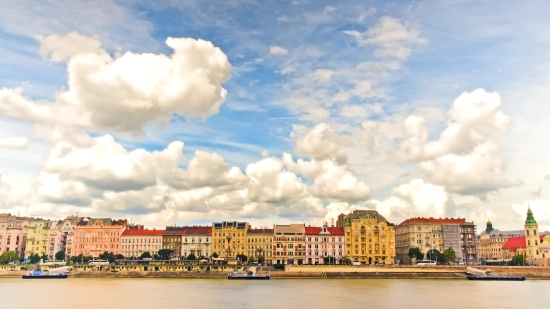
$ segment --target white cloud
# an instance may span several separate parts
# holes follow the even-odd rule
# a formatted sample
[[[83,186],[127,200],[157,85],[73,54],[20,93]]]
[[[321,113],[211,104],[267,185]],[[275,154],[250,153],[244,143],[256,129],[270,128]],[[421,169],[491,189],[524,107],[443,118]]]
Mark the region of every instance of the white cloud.
[[[78,54],[95,53],[101,53],[101,41],[97,38],[88,37],[73,31],[65,35],[59,35],[57,34],[51,35],[45,38],[41,36],[37,36],[36,38],[40,43],[40,53],[44,59],[49,59],[54,62],[60,62],[65,61]]]
[[[449,195],[446,191],[444,187],[434,185],[427,183],[420,179],[413,179],[410,183],[404,184],[397,187],[392,190],[392,197],[386,199],[382,201],[371,200],[366,204],[375,206],[378,211],[387,218],[396,221],[397,224],[402,220],[413,217],[445,217],[451,205],[452,201]]]
[[[393,58],[401,60],[407,59],[411,51],[412,44],[424,43],[426,40],[420,37],[420,31],[411,25],[389,16],[385,16],[379,19],[376,25],[365,32],[361,32],[354,30],[348,30],[343,33],[354,37],[359,45],[367,45],[371,44],[376,46],[375,55],[384,58]]]
[[[324,14],[329,14],[336,11],[337,9],[336,7],[330,6],[326,6],[324,10]]]
[[[275,55],[286,55],[288,54],[288,50],[282,47],[278,46],[271,46],[270,49],[269,53]]]
[[[538,200],[533,200],[522,203],[515,203],[511,205],[512,210],[516,217],[514,221],[517,222],[518,229],[523,229],[523,223],[526,219],[528,206],[530,206],[533,213],[533,215],[539,226],[539,231],[545,231],[550,230],[550,201],[543,199],[536,199]]]
[[[23,149],[27,147],[28,143],[28,139],[25,137],[0,137],[0,148],[21,149]]]
[[[321,82],[329,82],[331,78],[334,74],[334,71],[329,69],[316,69],[314,73],[315,79]]]
[[[428,141],[428,131],[423,118],[418,116],[409,116],[405,122],[405,128],[408,138],[401,143],[398,156],[402,160],[410,162],[418,162],[418,167],[421,173],[432,183],[444,186],[451,192],[480,195],[502,188],[518,185],[522,182],[508,179],[504,174],[506,167],[506,163],[500,150],[499,145],[503,137],[508,131],[510,123],[510,118],[500,110],[500,97],[495,93],[488,93],[480,89],[470,93],[464,93],[456,99],[448,113],[449,119],[446,127],[440,135],[439,140],[433,141]]]
[[[0,90],[0,116],[52,124],[62,123],[101,129],[139,133],[149,123],[164,125],[176,114],[187,117],[198,117],[205,118],[217,113],[226,96],[226,90],[220,86],[230,78],[231,67],[225,54],[210,42],[185,38],[168,38],[165,43],[175,51],[172,55],[138,54],[128,52],[114,59],[102,49],[91,53],[88,46],[83,49],[68,49],[69,43],[75,43],[73,36],[78,34],[71,33],[65,36],[48,37],[42,40],[44,50],[57,60],[69,57],[67,65],[69,90],[57,93],[55,102],[32,101],[22,96],[22,89],[8,89],[4,88]],[[76,41],[84,38],[80,35]]]
[[[352,141],[347,137],[343,137],[338,135],[335,130],[331,128],[328,124],[321,123],[318,124],[303,136],[297,139],[295,151],[298,155],[307,156],[317,160],[335,159],[339,162],[344,162],[348,159],[344,148],[352,145]]]
[[[291,21],[290,20],[287,16],[284,15],[277,18],[278,23],[279,22],[283,22],[281,23],[287,22]]]

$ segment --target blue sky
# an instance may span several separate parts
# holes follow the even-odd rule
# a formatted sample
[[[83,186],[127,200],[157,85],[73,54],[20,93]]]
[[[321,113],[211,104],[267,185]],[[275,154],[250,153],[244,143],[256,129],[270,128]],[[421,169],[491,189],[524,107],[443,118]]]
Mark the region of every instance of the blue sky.
[[[346,203],[345,210],[371,203],[396,221],[410,214],[387,200],[393,197],[400,199],[406,209],[422,209],[423,202],[446,215],[462,216],[482,222],[489,218],[511,228],[519,227],[526,203],[536,204],[535,209],[550,228],[550,206],[544,189],[537,197],[530,193],[545,185],[544,178],[550,171],[543,154],[546,148],[542,139],[548,126],[545,116],[550,109],[547,101],[550,62],[547,51],[550,43],[548,1],[527,1],[520,4],[514,1],[342,1],[160,1],[154,4],[143,1],[107,1],[101,4],[85,1],[58,1],[45,3],[5,2],[0,22],[0,88],[23,88],[28,99],[55,101],[56,92],[67,90],[67,62],[51,62],[40,54],[40,36],[63,35],[75,31],[84,36],[98,38],[109,54],[132,52],[170,55],[173,50],[164,43],[167,37],[202,39],[221,49],[231,65],[231,78],[221,85],[228,93],[218,112],[205,118],[174,115],[164,127],[149,122],[143,135],[92,127],[85,130],[93,138],[109,133],[127,150],[162,151],[171,141],[183,141],[185,157],[177,165],[184,170],[196,150],[219,153],[229,165],[238,167],[245,173],[248,165],[271,156],[281,161],[284,152],[308,160],[315,157],[296,150],[298,140],[318,124],[325,123],[340,136],[353,140],[353,146],[344,146],[347,156],[346,168],[370,188],[369,197],[362,200],[320,200],[325,209],[331,203]],[[403,135],[403,122],[410,115],[422,116],[427,124],[429,140],[436,141],[448,125],[448,111],[456,97],[479,89],[500,94],[502,105],[498,108],[512,119],[504,137],[496,141],[499,150],[494,159],[504,163],[505,170],[497,172],[499,179],[520,180],[516,185],[494,186],[480,195],[460,193],[451,185],[422,169],[420,159],[396,159],[396,152],[407,137]],[[30,143],[23,149],[1,149],[0,173],[10,186],[10,204],[3,205],[5,209],[39,209],[63,215],[75,206],[45,202],[37,192],[37,175],[44,170],[45,162],[55,143],[30,134],[37,123],[0,116],[0,137],[27,136]],[[407,30],[407,37],[391,42],[389,48],[370,36],[386,17],[395,20]],[[425,196],[421,203],[413,194],[405,196],[396,187],[411,184],[413,179],[422,179],[425,185],[440,186],[448,200],[443,204],[430,199],[432,187],[419,189]],[[377,123],[382,134],[374,149],[366,150],[360,139],[361,125],[367,121]],[[176,220],[194,222],[221,219],[237,214],[229,211],[202,215],[181,212]],[[161,225],[165,214],[129,207],[120,213],[142,213],[141,220],[152,225]],[[260,224],[273,223],[273,214],[258,215],[255,211],[250,217]],[[397,45],[409,51],[398,56],[380,55]],[[312,185],[316,178],[309,178],[285,166],[284,170],[292,172],[307,185]],[[310,216],[305,212],[281,220],[309,220]],[[90,215],[110,215],[108,209],[99,210],[90,205]],[[34,196],[27,201],[18,197],[25,191]],[[351,30],[363,34],[364,42],[353,36]],[[369,83],[367,88],[354,89],[359,82]],[[481,182],[502,182],[480,176]],[[315,222],[329,217],[319,215]],[[365,110],[364,116],[354,113]]]

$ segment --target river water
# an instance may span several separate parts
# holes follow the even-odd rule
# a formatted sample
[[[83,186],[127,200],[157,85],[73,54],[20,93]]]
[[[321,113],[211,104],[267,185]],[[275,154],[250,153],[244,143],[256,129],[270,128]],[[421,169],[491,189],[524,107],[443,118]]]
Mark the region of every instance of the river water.
[[[26,280],[11,278],[0,278],[0,308],[38,308],[42,309],[79,308],[194,308],[316,308],[402,308],[406,309],[417,308],[427,309],[436,308],[550,308],[550,281],[529,280],[525,282],[492,282],[457,280],[416,280],[352,279],[348,280],[328,279],[273,279],[269,281],[229,281],[225,279],[83,279],[70,278],[65,280]]]

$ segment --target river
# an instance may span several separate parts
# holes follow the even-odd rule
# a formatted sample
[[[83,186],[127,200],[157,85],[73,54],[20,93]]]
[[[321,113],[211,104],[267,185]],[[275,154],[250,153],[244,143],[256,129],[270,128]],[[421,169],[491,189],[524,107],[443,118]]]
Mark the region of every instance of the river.
[[[194,308],[328,308],[420,308],[425,309],[438,308],[550,308],[550,281],[529,280],[525,282],[492,282],[457,280],[415,280],[353,279],[349,280],[327,279],[273,279],[269,281],[230,281],[223,279],[83,279],[70,278],[65,280],[26,280],[11,278],[0,278],[0,308],[38,308],[42,309],[79,308]]]

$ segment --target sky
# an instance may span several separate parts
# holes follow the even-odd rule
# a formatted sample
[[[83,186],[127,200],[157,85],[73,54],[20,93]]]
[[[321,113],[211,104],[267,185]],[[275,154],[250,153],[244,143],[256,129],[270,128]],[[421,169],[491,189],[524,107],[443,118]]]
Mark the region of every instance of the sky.
[[[204,224],[224,220],[243,220],[257,227],[298,222],[317,225],[335,220],[338,214],[358,209],[375,209],[395,224],[411,217],[460,217],[475,222],[480,233],[488,219],[500,230],[521,230],[529,204],[542,231],[550,229],[550,147],[546,141],[550,110],[550,26],[548,1],[378,1],[265,1],[243,0],[209,1],[25,1],[0,0],[0,143],[0,212],[55,219],[70,215],[123,218],[152,227],[180,224]]]

